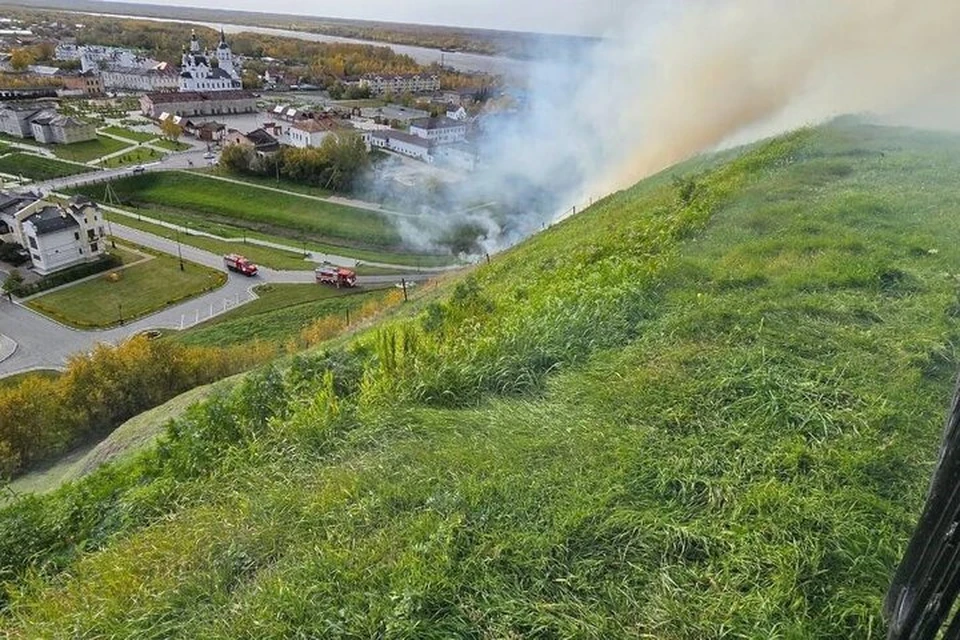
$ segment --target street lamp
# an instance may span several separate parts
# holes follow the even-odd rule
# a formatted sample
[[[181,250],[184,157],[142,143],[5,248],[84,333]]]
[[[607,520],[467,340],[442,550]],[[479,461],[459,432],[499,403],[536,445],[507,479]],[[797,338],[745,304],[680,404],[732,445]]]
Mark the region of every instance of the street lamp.
[[[178,227],[175,227],[177,247],[178,253],[179,267],[181,271],[184,271],[184,265],[182,255],[180,240],[180,231]]]
[[[118,310],[119,322],[120,326],[124,326],[124,320],[122,314],[122,303],[118,302]]]

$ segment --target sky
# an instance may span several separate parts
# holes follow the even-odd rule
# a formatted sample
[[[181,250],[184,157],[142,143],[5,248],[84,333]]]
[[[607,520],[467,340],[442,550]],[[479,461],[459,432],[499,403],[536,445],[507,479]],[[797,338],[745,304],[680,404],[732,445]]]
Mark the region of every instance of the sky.
[[[636,0],[355,0],[351,3],[340,0],[272,0],[268,3],[258,0],[173,0],[170,4],[183,6],[269,12],[319,16],[431,24],[438,24],[510,30],[587,35],[601,35],[622,16],[626,7],[636,4]],[[120,0],[125,2],[163,4],[163,0]]]

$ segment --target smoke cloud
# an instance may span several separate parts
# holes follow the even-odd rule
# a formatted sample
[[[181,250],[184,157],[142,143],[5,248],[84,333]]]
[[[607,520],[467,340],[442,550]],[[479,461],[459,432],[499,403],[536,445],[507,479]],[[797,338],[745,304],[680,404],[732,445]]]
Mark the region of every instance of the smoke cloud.
[[[628,7],[622,24],[591,51],[567,55],[551,51],[548,61],[530,69],[526,106],[511,117],[491,118],[481,145],[481,166],[466,180],[447,188],[443,201],[420,205],[427,217],[404,225],[403,234],[419,247],[430,247],[452,233],[474,233],[480,250],[491,251],[515,243],[595,196],[604,195],[684,159],[727,144],[740,143],[846,113],[869,112],[910,124],[952,128],[960,122],[960,2],[947,0],[807,0],[798,3],[771,0],[693,0],[678,8],[675,3],[643,3]],[[476,204],[494,201],[497,205],[478,209]]]

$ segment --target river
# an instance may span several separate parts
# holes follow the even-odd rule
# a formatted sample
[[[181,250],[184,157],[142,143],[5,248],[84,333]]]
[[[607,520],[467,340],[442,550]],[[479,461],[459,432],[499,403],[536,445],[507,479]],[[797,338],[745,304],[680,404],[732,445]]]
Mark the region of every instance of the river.
[[[82,14],[107,17],[193,24],[218,30],[222,28],[225,33],[233,34],[246,32],[293,38],[315,42],[326,42],[386,46],[400,54],[408,55],[420,64],[425,65],[442,62],[446,66],[455,70],[465,72],[481,72],[504,76],[509,79],[522,79],[527,75],[533,63],[507,57],[455,52],[443,52],[437,49],[375,41],[362,40],[301,31],[247,25],[225,24],[187,20],[160,18],[103,13],[77,12]]]

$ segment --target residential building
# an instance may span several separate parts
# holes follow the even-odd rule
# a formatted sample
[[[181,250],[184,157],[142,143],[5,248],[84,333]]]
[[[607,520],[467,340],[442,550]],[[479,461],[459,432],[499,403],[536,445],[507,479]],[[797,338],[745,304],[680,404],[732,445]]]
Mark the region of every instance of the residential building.
[[[221,38],[215,51],[202,52],[199,41],[195,32],[192,35],[188,51],[185,51],[182,57],[179,84],[180,91],[186,92],[205,91],[234,91],[242,88],[240,72],[236,61],[221,29]]]
[[[474,147],[466,143],[453,143],[434,147],[433,153],[435,160],[438,165],[443,165],[457,170],[466,171],[475,171],[478,161],[478,155]]]
[[[149,58],[135,51],[123,48],[94,45],[83,45],[77,48],[77,54],[81,63],[81,70],[98,72],[102,70],[125,69],[137,68],[146,69],[154,67],[160,63],[159,61]]]
[[[99,209],[92,201],[76,195],[65,205],[47,205],[22,219],[21,226],[23,236],[26,242],[23,246],[29,251],[34,272],[45,275],[81,263],[96,260],[104,253],[106,243],[102,215]]]
[[[20,138],[29,138],[33,136],[31,125],[32,118],[51,106],[51,103],[15,102],[0,103],[0,131],[8,135]]]
[[[388,150],[409,157],[432,163],[433,159],[431,142],[423,138],[402,132],[396,131],[381,130],[371,132],[369,138],[371,147]]]
[[[369,74],[361,77],[359,83],[360,87],[369,89],[373,95],[381,95],[389,93],[396,95],[407,93],[423,93],[440,91],[440,77],[435,74]]]
[[[467,123],[441,116],[433,118],[423,118],[415,120],[410,123],[410,134],[417,136],[438,144],[449,144],[464,141],[467,131]]]
[[[176,70],[165,63],[160,63],[154,67],[146,68],[135,67],[110,69],[101,72],[104,89],[114,90],[156,92],[163,91],[177,91],[180,86],[180,78]]]
[[[277,152],[280,148],[280,142],[265,128],[260,128],[245,134],[237,130],[229,130],[223,144],[227,146],[237,144],[252,147],[259,154],[263,155]]]
[[[62,80],[66,89],[79,91],[85,95],[100,95],[104,93],[104,81],[100,74],[93,71],[78,72],[76,73],[62,72],[58,75]]]
[[[350,126],[338,120],[331,118],[300,120],[289,127],[287,134],[289,145],[299,148],[318,148],[328,136],[352,130]]]
[[[226,127],[224,124],[212,121],[207,121],[189,128],[189,132],[196,136],[200,140],[210,143],[219,143],[223,140],[226,133]]]
[[[256,113],[256,97],[251,92],[239,90],[238,91],[200,92],[161,92],[146,94],[140,98],[141,110],[144,115],[158,120],[163,113],[185,117],[251,113]]]
[[[46,110],[34,116],[30,121],[32,136],[39,142],[47,144],[67,144],[96,139],[96,129],[94,125],[76,118],[61,115],[52,110]]]
[[[34,194],[16,194],[0,192],[0,223],[7,228],[7,234],[0,239],[19,244],[29,251],[33,268],[37,273],[44,275],[80,263],[97,259],[105,251],[105,238],[103,216],[96,204],[83,196],[75,196],[63,205],[55,205]]]
[[[452,120],[466,122],[469,117],[468,113],[465,108],[461,106],[453,108],[453,104],[446,112],[446,117]]]
[[[414,120],[429,117],[431,114],[427,111],[392,104],[381,107],[361,109],[361,116],[373,120],[379,124],[382,123],[386,124],[395,123],[400,126],[407,126]]]

